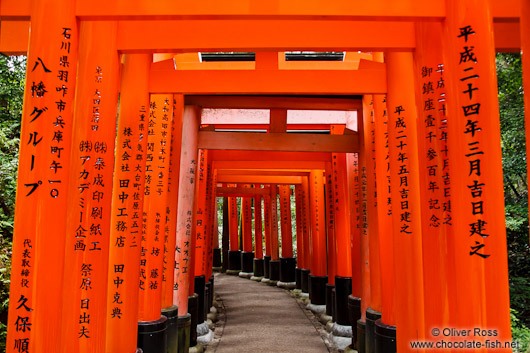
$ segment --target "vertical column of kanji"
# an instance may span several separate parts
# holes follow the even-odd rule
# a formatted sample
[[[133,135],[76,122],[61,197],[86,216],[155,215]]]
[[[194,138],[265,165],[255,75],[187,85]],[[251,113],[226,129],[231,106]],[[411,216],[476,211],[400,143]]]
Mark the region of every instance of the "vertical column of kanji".
[[[200,148],[198,157],[199,161],[197,173],[198,177],[197,180],[195,210],[196,215],[195,234],[195,271],[194,273],[195,277],[203,276],[203,281],[205,274],[205,237],[207,224],[206,217],[207,201],[206,192],[208,179],[207,174],[207,151]]]
[[[180,154],[182,131],[183,95],[172,95],[172,101],[171,134],[169,150],[169,162],[167,187],[167,194],[166,219],[164,233],[164,249],[162,281],[162,296],[161,300],[162,308],[162,314],[168,318],[167,327],[167,336],[168,352],[174,353],[178,348],[178,307],[173,304],[173,293],[177,289],[174,282],[175,256],[176,236],[176,223],[178,196],[179,177],[180,165]]]
[[[379,250],[380,254],[381,288],[381,319],[376,321],[375,336],[375,346],[376,352],[396,351],[395,338],[396,334],[394,308],[394,267],[392,219],[391,187],[390,182],[390,164],[388,130],[388,118],[386,106],[386,96],[382,95],[373,95],[375,130],[374,142],[375,144],[375,160],[377,217],[380,246]],[[375,58],[383,62],[382,55],[376,55]]]
[[[358,119],[359,141],[360,150],[358,159],[359,173],[359,191],[358,196],[360,204],[360,259],[361,265],[360,269],[361,281],[361,317],[357,322],[358,350],[360,346],[366,347],[366,311],[370,306],[371,302],[370,273],[370,251],[369,247],[370,241],[368,219],[368,172],[366,162],[367,161],[366,144],[365,117],[370,118],[372,107],[371,103],[372,99],[371,95],[364,95],[362,100],[363,108],[359,113]]]
[[[451,193],[458,196],[460,202],[452,204],[453,224],[455,235],[453,249],[456,270],[456,321],[462,327],[497,330],[499,341],[509,341],[511,336],[510,327],[506,237],[504,209],[503,184],[498,106],[492,21],[488,3],[471,0],[459,1],[449,1],[444,35],[447,42],[444,59],[446,79],[450,101],[448,115],[452,118],[448,124],[449,138],[449,162],[452,176]]]
[[[240,267],[241,263],[240,258],[239,242],[238,231],[238,216],[237,197],[228,197],[229,209],[229,228],[230,248],[228,261],[229,265],[228,269],[229,273],[234,274],[238,274],[241,268]]]
[[[301,290],[302,276],[302,270],[305,266],[304,261],[304,252],[303,248],[304,244],[303,233],[302,206],[303,199],[302,196],[302,186],[302,184],[295,185],[295,206],[296,228],[297,259],[296,274],[295,272],[296,280],[296,289]]]
[[[280,279],[279,286],[292,289],[296,286],[295,279],[296,260],[293,256],[293,246],[291,204],[291,189],[290,185],[282,185],[279,187],[280,199],[281,234],[282,235],[281,240],[282,245],[281,249],[280,268]]]
[[[116,40],[117,24],[112,22],[99,23],[83,22],[80,27],[80,40],[78,74],[80,78],[76,88],[75,120],[72,125],[73,130],[70,175],[68,206],[64,280],[63,279],[62,337],[61,352],[86,352],[101,351],[105,350],[107,283],[108,269],[109,236],[110,232],[112,181],[114,158],[114,145],[116,134],[116,116],[118,97],[119,67],[119,58],[116,49]],[[101,51],[103,42],[106,49]],[[58,163],[55,168],[62,168]],[[67,92],[63,86],[63,93]]]
[[[327,258],[328,278],[328,282],[326,285],[326,314],[330,316],[332,315],[333,308],[332,299],[332,291],[335,287],[335,280],[337,269],[337,258],[335,223],[336,225],[335,214],[335,208],[333,207],[334,193],[334,178],[332,164],[331,162],[326,162],[325,177],[325,198],[326,220],[327,242]]]
[[[311,225],[311,236],[310,240],[312,253],[311,273],[309,279],[309,294],[312,305],[325,305],[325,285],[327,282],[327,270],[325,214],[324,203],[325,201],[323,180],[324,170],[311,170],[309,181]]]
[[[175,281],[178,286],[175,301],[178,307],[180,317],[188,316],[188,299],[191,277],[190,279],[189,267],[194,263],[190,257],[192,239],[193,235],[195,191],[195,185],[197,161],[197,150],[199,119],[200,113],[196,107],[189,106],[185,106],[183,116],[182,136],[179,185],[177,225],[176,266],[175,277]]]
[[[256,195],[255,199],[254,208],[254,229],[255,237],[254,248],[255,254],[253,271],[254,275],[253,279],[258,281],[262,279],[264,274],[263,243],[263,235],[262,212],[262,199],[261,195]],[[257,188],[261,190],[261,185],[256,185]]]
[[[213,269],[213,250],[215,245],[214,242],[214,233],[216,236],[215,227],[215,221],[217,213],[216,210],[217,204],[215,194],[215,188],[217,181],[217,171],[213,167],[213,162],[209,157],[207,166],[208,170],[208,176],[207,194],[208,206],[207,210],[208,214],[208,226],[206,234],[207,239],[206,244],[207,248],[206,265],[206,277],[208,281],[212,275]]]
[[[270,279],[270,273],[271,247],[271,231],[272,227],[271,222],[271,201],[270,194],[264,196],[263,204],[264,206],[264,222],[265,244],[264,267],[264,276],[263,281]]]
[[[411,53],[387,53],[389,123],[388,127],[390,160],[390,174],[392,185],[391,195],[394,215],[393,219],[394,243],[394,262],[396,290],[396,304],[395,308],[397,332],[397,346],[399,351],[405,351],[410,349],[410,341],[424,339],[423,276],[422,245],[421,236],[421,219],[417,139],[417,129],[416,125],[417,113],[414,89],[413,57]]]
[[[278,185],[271,184],[270,189],[270,208],[271,238],[270,242],[271,252],[271,259],[269,265],[269,273],[271,281],[279,281],[280,277],[280,266],[279,251],[280,251],[278,219]]]
[[[7,344],[7,352],[48,352],[60,347],[60,332],[64,255],[66,231],[67,190],[69,182],[70,148],[73,118],[77,60],[78,35],[75,14],[75,2],[62,0],[58,1],[33,1],[31,8],[31,25],[30,44],[27,65],[26,84],[22,122],[13,248]]]
[[[302,209],[303,235],[303,244],[304,268],[302,272],[301,284],[303,293],[309,293],[309,278],[312,266],[311,232],[312,232],[311,224],[310,201],[310,193],[309,188],[310,178],[305,175],[302,179]]]
[[[442,23],[424,23],[416,27],[417,35],[416,66],[418,106],[421,112],[418,123],[418,137],[419,157],[420,177],[422,212],[422,224],[424,264],[425,313],[426,332],[431,333],[433,329],[438,329],[449,325],[451,307],[449,299],[450,283],[454,277],[449,268],[453,262],[451,257],[448,253],[448,243],[451,236],[450,182],[449,173],[447,119],[445,105],[446,98],[442,47]],[[428,333],[429,340],[441,340],[440,336],[434,336]]]
[[[147,85],[151,55],[125,55],[122,73],[120,101],[120,112],[118,122],[115,156],[110,233],[107,296],[106,350],[114,352],[130,352],[136,349],[138,310],[138,289],[139,279],[142,219],[141,215],[143,206],[145,157],[147,138],[145,134],[149,101]]]
[[[347,156],[343,153],[332,153],[333,190],[329,190],[333,193],[333,201],[332,206],[335,211],[335,235],[337,263],[337,269],[335,282],[336,292],[335,310],[336,316],[335,322],[340,325],[350,325],[348,314],[348,297],[352,292],[352,263],[351,244],[350,207],[348,197],[347,162]]]
[[[530,3],[525,0],[521,0],[521,6],[522,4],[520,24],[521,42],[522,60],[523,74],[523,81],[525,96],[524,94],[525,114],[525,127],[530,127],[530,105],[530,32]],[[530,156],[530,133],[527,129],[526,136],[526,148],[527,156]],[[527,178],[530,178],[530,163],[527,163]]]
[[[242,202],[241,206],[242,210],[243,252],[241,254],[241,269],[240,276],[242,276],[250,278],[252,276],[253,268],[253,262],[254,254],[253,250],[252,227],[252,197],[242,197]],[[252,186],[248,184],[244,185],[245,188],[249,188]]]

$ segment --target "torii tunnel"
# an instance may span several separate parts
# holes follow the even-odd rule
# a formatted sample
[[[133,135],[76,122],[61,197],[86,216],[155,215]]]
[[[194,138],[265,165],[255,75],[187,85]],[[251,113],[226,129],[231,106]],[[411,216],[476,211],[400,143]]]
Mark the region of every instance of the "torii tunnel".
[[[0,53],[28,55],[13,246],[7,352],[189,352],[213,302],[213,268],[299,291],[313,311],[326,314],[338,325],[349,327],[352,348],[362,352],[429,352],[434,350],[411,347],[411,341],[438,342],[448,337],[432,333],[444,328],[494,333],[499,342],[511,342],[506,238],[495,52],[519,52],[530,45],[530,2],[523,0],[334,0],[214,1],[198,0],[160,1],[48,0],[1,0]],[[487,352],[488,335],[473,335],[474,347],[455,334],[465,351]],[[529,85],[530,59],[523,54],[524,84]],[[218,237],[218,213],[224,221],[222,241]]]

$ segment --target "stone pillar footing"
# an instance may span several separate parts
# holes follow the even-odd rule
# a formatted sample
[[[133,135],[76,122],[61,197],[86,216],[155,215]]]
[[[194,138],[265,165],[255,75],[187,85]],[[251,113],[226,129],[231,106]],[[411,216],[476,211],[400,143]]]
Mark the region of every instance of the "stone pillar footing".
[[[235,251],[229,251],[228,256],[228,268],[227,273],[236,271],[237,271],[238,274],[241,270],[241,253],[240,249]]]
[[[185,315],[177,317],[177,321],[178,343],[178,348],[177,353],[188,353],[190,345],[189,346],[190,339],[191,317],[190,313]]]
[[[253,261],[253,271],[254,277],[263,277],[264,275],[264,259],[260,259],[254,258]]]
[[[352,291],[352,277],[347,277],[335,276],[335,284],[336,298],[334,306],[334,319],[338,324],[343,325],[348,325],[353,326],[350,320],[348,309],[348,298]]]
[[[326,284],[328,280],[328,276],[317,276],[309,275],[309,296],[311,304],[318,305],[323,305],[325,308],[326,302]]]
[[[365,339],[366,335],[366,323],[358,319],[357,324],[357,349],[358,353],[366,353],[366,343]]]
[[[162,309],[162,315],[167,318],[167,353],[178,353],[178,332],[177,325],[178,311],[178,307],[174,305],[168,308]]]
[[[331,318],[333,315],[333,307],[332,294],[332,290],[336,287],[333,285],[328,283],[327,285],[326,283],[326,315],[330,316]]]
[[[252,273],[253,271],[253,266],[254,252],[241,252],[241,272],[246,273]]]
[[[142,349],[144,353],[167,353],[167,319],[165,316],[161,316],[158,320],[152,321],[142,321],[138,322],[138,331],[137,346]]]
[[[379,318],[375,323],[375,353],[397,353],[396,342],[396,327],[384,324]]]
[[[190,337],[189,343],[189,347],[194,347],[197,343],[197,326],[199,318],[198,313],[198,301],[199,297],[197,293],[195,293],[191,296],[188,296],[188,311],[191,316]]]
[[[269,270],[270,280],[276,282],[280,280],[280,261],[278,260],[271,260],[269,263]]]
[[[357,349],[357,331],[356,329],[357,325],[357,321],[361,319],[361,299],[350,295],[348,297],[348,305],[349,321],[353,328],[352,347],[353,349]]]
[[[290,257],[281,257],[280,260],[280,276],[279,281],[286,283],[293,282],[297,281],[296,280],[296,258]]]
[[[301,289],[303,293],[309,293],[309,280],[310,270],[308,269],[301,269]]]
[[[264,276],[263,274],[264,279],[269,279],[270,277],[270,264],[271,256],[264,256]]]
[[[296,268],[295,271],[295,275],[296,289],[300,289],[301,290],[302,273],[302,269],[300,268]]]
[[[374,310],[369,307],[366,311],[366,345],[365,343],[367,353],[375,353],[375,322],[381,318],[381,313]]]

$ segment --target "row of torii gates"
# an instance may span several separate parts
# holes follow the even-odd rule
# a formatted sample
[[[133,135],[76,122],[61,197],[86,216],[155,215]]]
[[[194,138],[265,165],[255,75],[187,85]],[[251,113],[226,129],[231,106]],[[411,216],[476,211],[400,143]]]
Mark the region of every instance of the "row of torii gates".
[[[229,197],[230,269],[260,274],[263,259],[265,277],[296,283],[315,305],[325,304],[329,289],[336,285],[337,323],[375,327],[376,352],[412,351],[411,341],[455,342],[471,351],[490,351],[481,332],[495,332],[494,338],[503,343],[511,340],[505,224],[494,51],[519,51],[530,43],[529,2],[524,0],[348,1],[205,1],[1,0],[0,53],[28,55],[17,196],[7,346],[7,352],[136,352],[138,341],[146,353],[158,346],[148,342],[158,331],[179,329],[180,351],[187,351],[189,328],[188,302],[198,291],[201,298],[211,298],[213,255],[219,252],[216,225],[216,197]],[[270,119],[257,125],[252,118],[205,124],[204,115],[210,109],[262,109],[270,111]],[[350,111],[348,120],[330,122],[317,117],[305,124],[291,124],[287,112],[299,110]],[[285,51],[345,52],[343,61],[286,61]],[[255,60],[219,62],[200,60],[198,52],[254,52]],[[288,206],[289,186],[295,184],[297,259],[293,259]],[[240,256],[234,199],[243,196],[243,251]],[[279,192],[282,209],[282,252],[280,257],[276,205]],[[468,338],[453,333],[434,336],[433,329],[473,330]],[[256,230],[253,244],[250,226],[250,197],[254,198]],[[218,131],[228,129],[266,129],[267,133]],[[349,299],[351,318],[344,318]],[[353,347],[363,351],[354,336]],[[264,227],[260,219],[263,198]],[[311,130],[330,130],[326,135]],[[177,350],[170,339],[169,351]],[[528,57],[523,58],[527,75]]]

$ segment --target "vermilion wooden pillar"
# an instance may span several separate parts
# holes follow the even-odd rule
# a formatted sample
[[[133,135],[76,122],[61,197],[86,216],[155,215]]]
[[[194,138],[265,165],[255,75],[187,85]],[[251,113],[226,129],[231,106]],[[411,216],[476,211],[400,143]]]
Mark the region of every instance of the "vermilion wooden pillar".
[[[312,305],[325,305],[325,285],[327,282],[327,271],[326,240],[326,232],[324,201],[323,170],[312,170],[309,178],[311,226],[311,237],[310,239],[312,252],[311,273],[309,281],[309,294]]]
[[[416,25],[417,44],[416,57],[417,97],[421,110],[418,127],[419,155],[420,178],[422,211],[423,258],[425,297],[425,321],[427,333],[436,328],[449,326],[454,313],[454,301],[451,294],[454,290],[451,285],[453,281],[454,268],[452,256],[448,256],[448,246],[453,240],[451,205],[451,182],[449,166],[448,145],[450,138],[448,131],[449,120],[447,115],[446,100],[450,101],[446,94],[445,81],[446,72],[443,64],[442,37],[442,23],[425,23]],[[428,335],[429,339],[440,342],[444,337]]]
[[[296,260],[293,256],[293,244],[292,225],[291,202],[291,189],[290,185],[279,185],[280,203],[281,231],[281,241],[282,245],[281,249],[280,268],[280,281],[278,285],[285,288],[293,288],[296,286],[295,279]]]
[[[242,213],[243,251],[241,254],[241,271],[240,276],[251,278],[253,269],[253,263],[254,255],[253,248],[252,225],[252,197],[242,197],[241,207]],[[244,187],[249,188],[252,186],[248,184],[245,184]]]
[[[312,257],[311,238],[312,230],[311,225],[310,206],[309,177],[302,177],[302,209],[303,235],[303,245],[304,267],[302,271],[302,275],[301,284],[303,293],[309,293],[309,278],[312,266]]]
[[[271,234],[272,230],[271,219],[271,199],[270,195],[265,195],[263,200],[264,210],[264,222],[265,244],[264,269],[264,280],[270,279],[270,272],[269,274],[270,265],[269,265],[271,258]]]
[[[70,150],[72,133],[78,44],[78,31],[75,16],[75,3],[61,0],[52,3],[37,1],[31,5],[32,24],[29,49],[22,121],[14,231],[10,296],[8,323],[7,352],[17,352],[25,350],[33,352],[50,352],[61,346],[60,339],[63,270],[66,232],[66,218],[60,216],[67,214]]]
[[[530,6],[529,1],[521,0],[521,17],[520,22],[521,44],[523,75],[524,92],[527,92],[524,96],[525,112],[525,127],[530,127],[530,85]],[[530,154],[530,134],[527,130],[526,135],[526,151],[528,157]],[[527,177],[530,178],[530,163],[527,163]]]
[[[488,3],[471,0],[448,2],[444,35],[447,45],[445,58],[448,92],[449,136],[448,147],[449,165],[451,173],[451,194],[458,197],[458,202],[451,203],[455,238],[449,250],[454,257],[456,271],[454,275],[456,292],[455,323],[462,327],[479,327],[483,329],[494,327],[498,330],[498,339],[503,342],[511,340],[508,282],[506,236],[505,230],[503,186],[497,82],[495,69],[495,50],[492,26],[492,19]]]
[[[168,318],[168,332],[167,336],[168,352],[173,353],[178,349],[178,307],[173,304],[173,296],[176,291],[176,287],[174,282],[176,235],[176,224],[179,182],[182,129],[182,120],[184,99],[182,94],[175,94],[173,97],[173,112],[171,128],[171,144],[169,148],[168,190],[166,214],[166,221],[164,238],[163,278],[162,281],[162,314]]]
[[[392,186],[391,193],[392,203],[394,242],[394,261],[396,292],[396,304],[395,308],[397,332],[397,351],[409,351],[411,340],[423,340],[425,336],[423,300],[424,296],[421,230],[421,212],[419,194],[419,175],[416,122],[417,118],[413,65],[413,58],[411,53],[387,53],[388,91],[387,104],[389,116],[388,124],[390,160],[390,174]]]
[[[180,165],[179,188],[177,222],[176,262],[175,281],[177,288],[176,298],[174,299],[178,307],[179,319],[182,323],[182,327],[185,328],[185,322],[191,320],[188,311],[188,301],[189,289],[191,285],[190,268],[193,264],[191,249],[192,245],[194,218],[193,211],[194,211],[197,156],[198,129],[199,123],[199,113],[197,108],[192,106],[185,106],[183,116],[181,154]],[[179,346],[181,346],[181,336],[179,332]]]
[[[264,269],[263,246],[263,233],[262,210],[262,198],[259,194],[254,199],[254,223],[255,235],[254,248],[255,254],[253,272],[254,280],[261,280],[264,275]],[[257,185],[258,189],[262,186]]]
[[[383,347],[395,351],[395,340],[389,339],[395,336],[394,293],[394,263],[392,217],[392,212],[390,174],[388,126],[388,114],[386,104],[386,96],[380,95],[373,95],[375,121],[375,153],[376,161],[375,166],[377,185],[377,215],[380,245],[381,294],[381,319],[376,322],[375,337],[375,342],[376,352],[382,352]],[[390,346],[382,344],[387,339]]]
[[[334,178],[332,165],[331,161],[326,163],[325,178],[325,202],[326,216],[327,252],[327,259],[328,281],[326,288],[326,304],[327,308],[326,311],[328,315],[331,315],[332,299],[331,301],[332,290],[335,285],[335,280],[337,268],[335,232],[335,227],[336,223],[335,216],[334,200],[335,196],[334,183]],[[332,128],[332,134],[333,132],[333,126]]]
[[[304,243],[303,230],[304,226],[302,217],[302,204],[303,200],[302,191],[302,185],[295,185],[295,205],[296,228],[297,250],[297,256],[296,279],[296,288],[301,290],[302,276],[302,270],[305,266],[304,261]]]
[[[140,273],[141,238],[143,219],[144,180],[145,174],[145,152],[147,148],[147,131],[149,99],[147,85],[151,55],[130,54],[124,56],[120,98],[120,113],[118,122],[114,176],[113,180],[108,277],[107,312],[107,336],[106,351],[131,352],[137,347],[137,332]]]
[[[237,197],[228,197],[229,209],[229,226],[230,248],[228,262],[229,265],[227,273],[232,274],[239,274],[241,267],[240,253],[239,247],[238,224],[238,216]]]
[[[72,150],[71,157],[70,178],[67,220],[67,233],[76,235],[66,238],[65,261],[65,270],[63,283],[62,334],[61,350],[65,352],[88,352],[105,350],[106,329],[107,311],[107,283],[109,255],[109,236],[111,225],[112,184],[119,76],[119,58],[116,48],[116,40],[117,24],[112,22],[102,23],[92,23],[84,22],[80,28],[80,41],[78,74],[80,78],[76,90],[76,100],[72,144],[77,147]]]
[[[270,189],[270,212],[271,234],[270,246],[271,248],[271,259],[269,265],[269,273],[271,281],[279,281],[280,277],[279,239],[278,218],[278,206],[277,204],[278,186],[274,184],[271,184]]]

